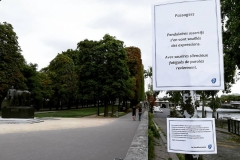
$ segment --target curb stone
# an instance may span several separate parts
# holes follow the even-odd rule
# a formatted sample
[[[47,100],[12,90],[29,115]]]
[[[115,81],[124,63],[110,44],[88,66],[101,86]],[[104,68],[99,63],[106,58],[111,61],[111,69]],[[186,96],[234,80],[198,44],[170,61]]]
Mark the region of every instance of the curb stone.
[[[128,150],[126,157],[125,156],[124,160],[147,160],[148,158],[148,112],[149,111],[145,110],[142,116],[142,118],[137,130],[134,137],[129,149]]]

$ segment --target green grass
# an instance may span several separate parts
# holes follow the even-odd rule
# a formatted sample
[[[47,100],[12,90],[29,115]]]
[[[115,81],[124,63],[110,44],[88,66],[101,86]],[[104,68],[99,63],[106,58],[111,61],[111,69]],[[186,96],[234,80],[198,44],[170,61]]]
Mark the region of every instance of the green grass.
[[[239,135],[231,134],[231,138],[228,138],[231,140],[235,142],[240,143],[240,139]]]
[[[71,118],[80,117],[88,116],[92,115],[97,114],[97,109],[95,108],[82,108],[84,109],[72,110],[63,110],[51,112],[39,113],[38,113],[33,116],[37,117],[41,117],[39,118],[46,117],[63,117],[68,118],[73,117]],[[103,112],[103,108],[100,108],[100,112]]]
[[[178,156],[179,160],[185,160],[185,158],[184,154],[178,154],[177,152],[177,158]]]
[[[54,117],[71,118],[83,117],[87,116],[96,115],[98,110],[97,108],[80,108],[82,109],[66,110],[62,110],[49,112],[35,113],[35,117],[43,118],[44,117]],[[100,107],[100,116],[103,116],[104,108],[105,107]],[[115,113],[117,109],[117,106],[114,106],[114,112],[112,116],[114,117],[116,116]],[[123,112],[119,112],[119,117],[125,115],[125,113]],[[111,106],[109,106],[109,112],[111,112]],[[111,114],[112,113],[109,113],[109,117]]]
[[[159,139],[160,137],[159,131],[158,130],[154,124],[153,121],[153,116],[149,111],[148,115],[148,119],[149,117],[148,122],[148,158],[149,160],[153,160],[154,158],[154,142],[155,144],[154,138],[155,138]]]

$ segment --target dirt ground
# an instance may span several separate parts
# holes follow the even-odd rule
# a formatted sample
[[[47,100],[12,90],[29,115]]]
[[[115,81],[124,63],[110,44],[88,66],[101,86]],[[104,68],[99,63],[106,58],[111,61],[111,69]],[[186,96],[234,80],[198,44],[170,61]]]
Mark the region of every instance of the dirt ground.
[[[204,160],[239,160],[240,158],[240,151],[239,153],[240,145],[240,136],[234,134],[222,132],[221,131],[217,131],[216,133],[217,143],[217,154],[207,155],[205,155],[203,156]]]

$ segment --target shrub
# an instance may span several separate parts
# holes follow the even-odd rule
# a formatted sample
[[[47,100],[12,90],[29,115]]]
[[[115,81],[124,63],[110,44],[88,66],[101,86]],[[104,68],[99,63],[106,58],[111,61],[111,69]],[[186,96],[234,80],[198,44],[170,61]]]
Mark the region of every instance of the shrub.
[[[148,115],[149,115],[149,120],[148,129],[150,129],[152,131],[153,135],[155,138],[159,138],[160,136],[159,132],[155,125],[153,121],[153,116],[150,112]]]

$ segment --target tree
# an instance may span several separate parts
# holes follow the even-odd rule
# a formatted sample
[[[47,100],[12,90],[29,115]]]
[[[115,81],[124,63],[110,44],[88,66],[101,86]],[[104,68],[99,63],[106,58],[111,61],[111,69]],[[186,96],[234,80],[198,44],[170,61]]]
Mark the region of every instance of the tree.
[[[65,102],[68,104],[68,108],[70,108],[72,99],[75,99],[75,97],[77,94],[77,75],[75,71],[75,67],[72,59],[67,56],[62,54],[58,54],[50,63],[49,67],[48,65],[48,70],[47,72],[50,77],[52,81],[52,87],[54,91],[54,96],[57,100],[58,104],[57,103],[57,108],[59,107],[61,102]]]
[[[174,104],[175,110],[176,108],[176,106],[181,103],[182,99],[182,96],[181,91],[167,91],[166,94],[168,94],[170,96],[169,101],[173,102]]]
[[[200,96],[200,98],[202,102],[202,118],[205,118],[206,117],[204,108],[206,104],[206,101],[208,97],[208,93],[207,95],[206,91],[197,91],[197,94],[201,95]]]
[[[77,49],[73,50],[74,49],[68,49],[67,51],[63,51],[62,54],[67,56],[73,60],[75,68],[75,70],[76,74],[79,69],[79,66],[81,66],[81,64],[79,64],[79,54],[80,54],[78,50]],[[79,93],[79,89],[75,97],[75,105],[77,109],[79,105],[80,94]],[[79,85],[79,81],[77,79],[77,85]],[[78,76],[79,78],[79,75]]]
[[[149,67],[149,69],[144,71],[144,77],[146,78],[150,78],[151,81],[149,85],[148,83],[148,91],[146,93],[148,101],[150,105],[150,111],[153,112],[153,105],[155,105],[156,96],[159,94],[159,91],[153,91],[153,87],[152,72],[152,67]]]
[[[210,103],[209,104],[210,109],[211,108],[213,112],[212,113],[212,118],[216,118],[216,114],[215,114],[217,109],[220,107],[221,107],[221,101],[219,97],[218,96],[216,97],[211,99]]]
[[[19,89],[24,89],[27,87],[24,83],[25,78],[24,77],[21,71],[25,63],[24,57],[21,54],[21,49],[18,43],[18,38],[16,34],[13,29],[12,25],[8,23],[4,22],[5,23],[0,23],[0,78],[0,104],[6,96],[7,94],[8,89],[10,89],[12,85],[13,87]]]
[[[236,68],[240,69],[240,49],[239,45],[240,43],[240,31],[239,33],[240,27],[240,21],[239,17],[240,13],[240,1],[238,0],[221,0],[222,23],[223,37],[224,60],[225,83],[226,91],[227,93],[231,91],[230,89],[231,85],[231,84],[235,83],[236,77],[235,79]]]
[[[63,51],[62,54],[67,56],[73,60],[75,66],[79,65],[78,64],[78,61],[79,51],[77,50],[68,49],[67,51]]]
[[[99,77],[101,73],[100,66],[99,66],[101,62],[101,55],[99,51],[97,49],[98,44],[99,46],[99,42],[85,39],[84,41],[79,42],[77,48],[79,53],[78,58],[78,63],[77,61],[78,67],[77,72],[79,76],[79,91],[81,99],[87,101],[91,100],[90,101],[94,100],[95,102],[99,100],[99,94],[101,83]]]
[[[129,91],[130,85],[130,75],[129,70],[127,64],[127,56],[126,51],[124,47],[124,42],[116,39],[116,38],[107,34],[106,34],[100,42],[100,44],[98,48],[101,52],[102,62],[99,67],[101,70],[103,74],[100,74],[99,78],[102,82],[100,96],[104,99],[105,105],[105,111],[104,115],[107,116],[108,114],[108,102],[112,100],[112,101],[116,101],[114,100],[119,97],[123,97],[127,95],[127,93],[129,93],[132,91]]]
[[[238,94],[232,94],[228,95],[221,95],[221,97],[220,98],[222,103],[226,103],[224,102],[230,103],[232,101],[240,101],[240,95]]]
[[[35,78],[35,83],[33,84],[34,88],[32,92],[33,96],[34,103],[37,107],[38,108],[43,107],[46,101],[49,101],[52,96],[54,92],[53,88],[52,90],[53,84],[52,86],[52,81],[47,73],[41,70],[42,71],[38,72]],[[50,104],[50,111],[52,106]]]
[[[140,95],[140,100],[143,100],[141,101],[146,100],[145,92],[145,88],[144,84],[145,86],[144,72],[144,67],[142,64],[142,71],[141,82]]]
[[[140,100],[144,100],[142,98],[143,95],[142,94],[144,83],[143,72],[143,68],[141,56],[141,52],[139,48],[131,46],[132,47],[126,47],[127,53],[127,62],[130,73],[130,76],[133,78],[134,84],[132,88],[132,89],[134,93],[133,97],[130,98],[131,102],[131,105],[135,105],[139,103]]]
[[[49,100],[53,93],[52,86],[52,82],[50,78],[43,69],[39,72],[37,70],[37,64],[33,64],[31,63],[28,65],[26,64],[23,69],[22,72],[24,76],[26,79],[25,83],[26,83],[28,91],[30,91],[31,92],[32,104],[36,109],[39,109],[43,107],[46,100]]]
[[[124,42],[117,39],[107,34],[99,41],[93,41],[85,40],[82,42],[78,43],[78,49],[80,53],[79,56],[79,64],[81,64],[78,72],[80,76],[80,87],[79,89],[82,94],[83,98],[88,99],[93,99],[97,93],[97,97],[103,101],[105,105],[104,116],[108,116],[108,103],[111,101],[115,101],[117,97],[122,97],[129,93],[130,83],[130,79],[129,72],[127,64],[127,58],[126,51],[123,46]]]
[[[35,78],[38,73],[37,70],[37,66],[39,65],[35,64],[29,63],[31,64],[24,64],[21,70],[21,73],[24,75],[25,79],[25,83],[27,87],[27,90],[31,92],[32,92],[34,88]]]

